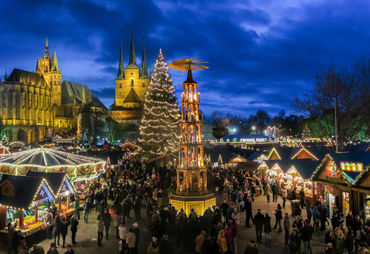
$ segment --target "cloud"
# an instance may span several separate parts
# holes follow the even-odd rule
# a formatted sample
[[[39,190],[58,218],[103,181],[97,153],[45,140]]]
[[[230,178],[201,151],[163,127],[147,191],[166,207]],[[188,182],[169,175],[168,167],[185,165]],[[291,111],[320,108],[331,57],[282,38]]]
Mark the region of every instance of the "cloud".
[[[176,0],[110,1],[87,0],[75,1],[71,0],[39,1],[13,0],[4,2],[0,11],[1,20],[0,25],[0,76],[4,69],[21,68],[27,70],[35,70],[37,56],[42,54],[44,39],[48,35],[51,50],[56,50],[62,71],[63,79],[85,84],[108,106],[114,101],[114,80],[116,76],[119,53],[119,44],[122,39],[124,51],[124,61],[127,65],[131,32],[134,31],[137,59],[140,64],[142,42],[145,38],[149,69],[153,67],[159,48],[162,48],[168,62],[183,57],[193,57],[209,62],[210,69],[203,71],[194,72],[194,78],[199,84],[202,111],[209,115],[215,110],[234,113],[245,116],[262,109],[274,114],[283,109],[290,113],[294,111],[292,107],[294,97],[312,89],[314,81],[314,75],[330,63],[341,67],[348,66],[359,58],[370,56],[370,10],[368,0],[346,1],[303,0],[299,1],[285,0],[280,1],[268,0],[228,0],[214,1],[208,0],[190,1]],[[179,97],[186,74],[171,71]],[[17,15],[12,14],[17,10]]]

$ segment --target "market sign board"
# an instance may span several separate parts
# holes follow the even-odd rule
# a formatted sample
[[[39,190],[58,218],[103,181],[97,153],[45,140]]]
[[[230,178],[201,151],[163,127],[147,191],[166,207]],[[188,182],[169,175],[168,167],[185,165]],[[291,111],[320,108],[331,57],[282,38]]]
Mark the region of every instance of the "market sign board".
[[[340,162],[340,166],[341,170],[346,171],[357,172],[361,173],[363,170],[363,164],[359,162],[358,163],[356,162]]]

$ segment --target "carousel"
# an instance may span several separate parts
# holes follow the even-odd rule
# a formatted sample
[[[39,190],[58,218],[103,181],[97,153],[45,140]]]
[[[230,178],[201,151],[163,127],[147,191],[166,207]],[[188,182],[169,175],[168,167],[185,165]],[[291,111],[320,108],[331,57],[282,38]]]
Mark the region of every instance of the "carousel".
[[[14,153],[9,156],[0,159],[0,174],[25,175],[30,171],[43,172],[52,172],[65,173],[72,182],[80,181],[78,182],[92,180],[99,176],[101,173],[105,172],[105,161],[97,158],[73,154],[53,149],[41,147],[41,148],[32,149]]]

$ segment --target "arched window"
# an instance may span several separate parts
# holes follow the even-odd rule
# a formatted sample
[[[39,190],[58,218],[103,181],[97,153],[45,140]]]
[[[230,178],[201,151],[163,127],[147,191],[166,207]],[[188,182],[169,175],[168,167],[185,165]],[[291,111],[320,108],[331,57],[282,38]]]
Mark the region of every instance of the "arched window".
[[[134,85],[134,80],[131,80],[131,87],[135,86]]]
[[[145,87],[145,83],[142,83],[142,87]]]
[[[122,84],[119,84],[119,88],[122,88]]]

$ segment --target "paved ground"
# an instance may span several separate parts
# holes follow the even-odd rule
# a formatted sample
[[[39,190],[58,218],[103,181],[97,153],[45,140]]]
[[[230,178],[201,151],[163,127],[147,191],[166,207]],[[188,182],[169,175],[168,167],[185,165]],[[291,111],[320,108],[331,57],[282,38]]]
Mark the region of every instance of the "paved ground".
[[[84,223],[82,217],[81,218],[76,240],[79,243],[73,247],[76,254],[114,253],[118,253],[118,241],[115,237],[115,233],[112,227],[109,234],[109,240],[103,239],[103,246],[98,248],[97,241],[97,224],[96,219],[97,215],[94,211],[90,216],[88,225]],[[272,243],[266,243],[263,235],[262,243],[259,248],[261,254],[266,254],[270,253],[277,254],[284,254],[289,253],[288,249],[284,246],[284,233],[279,233],[276,231],[272,231]],[[236,253],[244,253],[245,247],[250,240],[255,238],[255,232],[254,227],[248,228],[244,227],[245,219],[245,213],[241,213],[241,224],[237,240],[238,252]],[[253,204],[253,213],[256,213],[259,207],[263,213],[268,212],[272,218],[271,222],[273,227],[275,220],[272,212],[276,209],[277,203],[267,203],[265,196],[257,197]],[[145,254],[151,237],[145,220],[139,223],[139,226],[141,230],[141,237],[139,247],[139,254]],[[324,232],[315,232],[312,243],[313,251],[314,254],[319,254],[324,253]],[[42,245],[46,252],[48,249],[52,240],[46,240],[36,245]],[[69,230],[66,243],[67,244],[71,243],[71,233]],[[286,210],[290,214],[291,210],[290,203],[288,202],[283,214]],[[217,203],[220,205],[223,199],[223,196],[217,196]],[[64,254],[65,250],[60,247],[58,249],[60,254]],[[144,208],[141,215],[145,215]],[[306,218],[305,213],[303,210],[303,217]],[[282,203],[280,198],[278,202]],[[4,253],[1,250],[0,253]],[[291,218],[292,223],[293,218]]]

